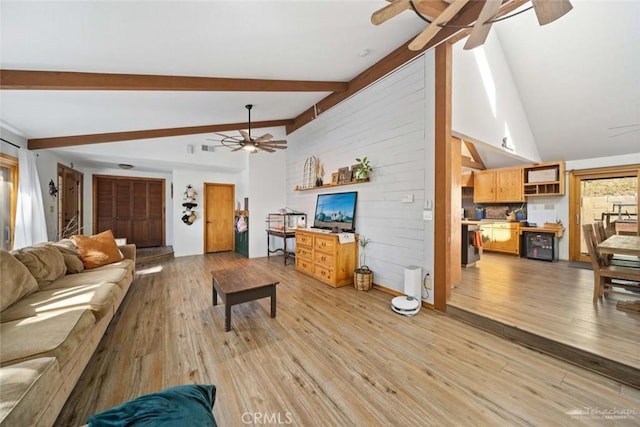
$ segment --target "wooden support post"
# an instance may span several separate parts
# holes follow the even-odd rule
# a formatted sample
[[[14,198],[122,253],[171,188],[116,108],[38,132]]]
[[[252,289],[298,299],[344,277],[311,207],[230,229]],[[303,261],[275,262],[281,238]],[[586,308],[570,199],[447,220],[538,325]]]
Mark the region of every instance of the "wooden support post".
[[[452,162],[453,156],[451,138],[452,117],[451,113],[452,95],[452,46],[445,42],[437,47],[435,51],[435,168],[434,263],[434,307],[440,311],[446,311],[446,305],[450,295],[452,280],[451,249],[452,245]],[[458,220],[458,230],[460,225]]]

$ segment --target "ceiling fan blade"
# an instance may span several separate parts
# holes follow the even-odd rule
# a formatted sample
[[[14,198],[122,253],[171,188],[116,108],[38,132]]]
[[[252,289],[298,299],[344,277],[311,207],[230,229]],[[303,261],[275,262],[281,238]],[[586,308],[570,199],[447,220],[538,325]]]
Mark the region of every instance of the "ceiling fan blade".
[[[396,0],[396,1],[378,10],[372,14],[371,18],[371,22],[375,25],[379,25],[396,16],[405,10],[411,9],[411,6],[409,0]]]
[[[271,148],[260,145],[256,145],[256,148],[265,151],[273,153],[277,150]]]
[[[464,46],[464,50],[469,50],[484,44],[489,33],[492,23],[486,23],[496,15],[502,3],[502,0],[487,0],[474,25],[473,29]]]
[[[552,22],[558,19],[570,11],[573,7],[569,0],[532,0],[532,2],[538,21],[541,26]]]
[[[415,51],[421,50],[442,28],[440,25],[446,23],[451,19],[467,4],[469,0],[454,0],[447,9],[435,18],[427,27],[424,31],[414,38],[408,46],[410,50]]]
[[[243,136],[244,140],[250,142],[251,140],[250,136],[249,135],[246,131],[242,130],[239,130],[239,133]]]
[[[263,142],[271,139],[274,137],[270,134],[268,133],[261,136],[254,141],[259,142]]]
[[[243,140],[241,139],[236,136],[231,136],[215,132],[213,133],[223,138],[224,139],[230,139],[235,140],[239,142]]]
[[[287,141],[285,140],[270,140],[268,141],[263,141],[260,143],[267,144],[281,144],[286,145],[287,143]]]

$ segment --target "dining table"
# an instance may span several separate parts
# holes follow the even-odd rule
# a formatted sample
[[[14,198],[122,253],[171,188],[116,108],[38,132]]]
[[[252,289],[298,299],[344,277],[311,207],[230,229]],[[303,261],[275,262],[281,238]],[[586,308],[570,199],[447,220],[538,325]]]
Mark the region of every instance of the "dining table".
[[[632,257],[638,257],[638,261],[640,261],[640,236],[628,235],[617,235],[613,235],[597,245],[597,249],[601,254],[624,255]],[[617,301],[617,309],[627,311],[640,312],[640,300],[634,300],[632,301]]]
[[[617,235],[613,235],[597,245],[598,251],[602,254],[610,254],[634,256],[640,257],[640,236],[626,235]]]

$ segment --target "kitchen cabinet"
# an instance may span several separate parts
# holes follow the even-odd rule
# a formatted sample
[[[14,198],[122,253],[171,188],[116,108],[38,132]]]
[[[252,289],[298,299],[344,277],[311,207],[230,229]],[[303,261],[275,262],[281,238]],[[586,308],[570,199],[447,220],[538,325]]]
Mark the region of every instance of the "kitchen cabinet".
[[[295,233],[296,241],[296,260],[295,269],[334,287],[339,287],[352,284],[358,256],[358,238],[357,234],[354,242],[340,243],[338,235],[298,229]]]
[[[474,203],[496,202],[496,197],[495,189],[496,187],[496,179],[495,170],[485,170],[474,172]]]
[[[483,243],[483,248],[486,250],[513,254],[518,255],[520,251],[519,232],[519,223],[509,222],[495,222],[497,223],[483,224],[480,227]]]
[[[524,202],[522,168],[517,168],[492,169],[475,172],[474,177],[474,203],[511,202]]]

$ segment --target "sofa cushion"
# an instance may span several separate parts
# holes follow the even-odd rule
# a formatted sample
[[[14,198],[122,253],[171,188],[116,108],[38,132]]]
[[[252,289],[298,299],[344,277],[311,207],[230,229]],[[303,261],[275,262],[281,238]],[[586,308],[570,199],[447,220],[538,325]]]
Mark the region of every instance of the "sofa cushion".
[[[93,269],[90,271],[99,271],[108,270],[114,268],[118,268],[127,270],[128,276],[133,277],[134,272],[135,268],[135,262],[129,259],[123,259],[123,260],[104,266]]]
[[[23,297],[28,295],[38,290],[38,286],[36,280],[31,274],[25,265],[7,251],[0,249],[0,311],[4,310]]]
[[[58,249],[62,254],[64,258],[65,264],[67,268],[67,274],[73,274],[81,272],[84,270],[83,262],[79,255],[76,247],[74,242],[70,239],[63,239],[56,242],[49,243]]]
[[[62,276],[66,273],[66,268],[62,254],[59,250],[47,244],[43,245],[31,246],[16,250],[11,252],[17,259],[25,265],[36,280],[38,284],[39,289],[44,289],[52,282]]]
[[[45,357],[26,361],[0,368],[0,410],[0,424],[8,426],[27,426],[36,425],[38,420],[33,418],[40,412],[43,402],[56,393],[62,381],[58,368],[57,360],[53,357]]]
[[[0,366],[12,364],[41,357],[55,357],[62,368],[76,351],[83,341],[90,333],[96,322],[95,318],[90,310],[77,309],[60,312],[43,314],[24,319],[0,323]]]
[[[76,274],[67,275],[52,283],[47,289],[57,289],[66,288],[84,285],[92,285],[106,283],[113,283],[122,287],[123,282],[127,284],[131,281],[131,276],[126,269],[120,268],[113,268],[101,269],[97,269],[85,270],[84,272]]]
[[[102,283],[100,284],[92,284],[56,289],[48,289],[31,294],[17,302],[0,314],[2,322],[12,321],[27,318],[41,314],[63,311],[70,309],[88,309],[93,311],[96,319],[100,319],[106,314],[114,314],[117,302],[123,293],[123,289],[112,283]]]
[[[122,254],[119,250],[111,230],[107,230],[93,236],[77,235],[72,236],[72,239],[76,245],[79,254],[84,263],[85,268],[89,269],[98,267],[122,260],[123,258]]]

